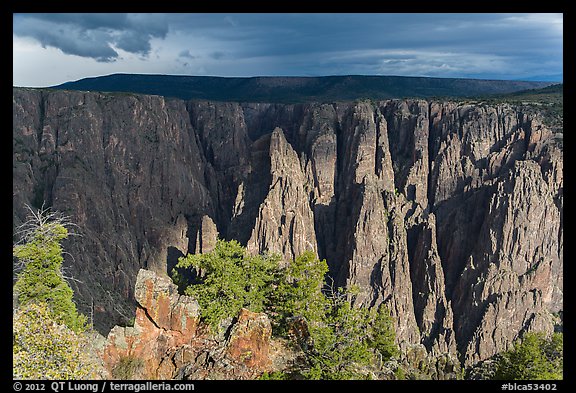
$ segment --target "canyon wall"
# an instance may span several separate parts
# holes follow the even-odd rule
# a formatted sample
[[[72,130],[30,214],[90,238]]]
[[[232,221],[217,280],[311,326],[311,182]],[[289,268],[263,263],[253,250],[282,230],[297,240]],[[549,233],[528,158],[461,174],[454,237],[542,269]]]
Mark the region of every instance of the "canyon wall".
[[[355,304],[371,306],[386,302],[395,320],[400,348],[422,343],[431,354],[451,354],[468,366],[508,348],[517,336],[528,330],[553,331],[555,314],[563,309],[563,155],[562,134],[547,127],[537,109],[512,105],[414,100],[284,105],[171,100],[157,96],[40,90],[17,88],[13,89],[13,227],[26,218],[26,205],[46,206],[70,216],[76,234],[65,241],[66,267],[77,281],[71,281],[80,310],[93,316],[96,327],[105,334],[115,325],[130,322],[135,313],[134,286],[141,267],[162,274],[169,273],[180,255],[209,250],[216,237],[239,240],[250,252],[277,251],[288,261],[310,248],[327,261],[336,285],[357,285],[360,291]]]

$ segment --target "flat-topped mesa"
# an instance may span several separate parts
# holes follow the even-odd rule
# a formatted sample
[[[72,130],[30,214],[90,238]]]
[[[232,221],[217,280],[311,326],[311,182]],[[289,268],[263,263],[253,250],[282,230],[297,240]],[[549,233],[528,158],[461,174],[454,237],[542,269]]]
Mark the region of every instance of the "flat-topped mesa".
[[[276,102],[283,103],[329,101],[351,101],[368,98],[376,100],[403,97],[418,97],[445,96],[462,97],[514,92],[528,89],[541,88],[554,84],[550,82],[490,80],[454,78],[428,78],[424,77],[357,75],[309,77],[276,77],[272,76],[262,77],[219,77],[175,75],[123,74],[114,74],[105,76],[95,77],[68,82],[51,88],[58,89],[88,91],[127,92],[143,94],[151,94],[188,100],[193,99],[211,100],[223,102]]]
[[[173,299],[148,298],[146,286],[136,285],[140,268],[168,274],[178,256],[211,250],[216,237],[238,240],[252,252],[279,252],[287,263],[308,248],[327,260],[335,285],[358,285],[357,305],[375,306],[385,302],[393,315],[399,345],[405,348],[421,344],[432,354],[447,353],[468,366],[509,348],[514,339],[528,330],[552,331],[552,314],[563,309],[563,154],[562,133],[547,126],[540,106],[430,101],[420,99],[326,103],[284,104],[184,101],[151,96],[13,89],[13,169],[14,225],[18,225],[26,215],[25,203],[39,207],[43,203],[71,217],[82,236],[70,237],[63,246],[74,258],[66,257],[73,276],[79,280],[72,282],[79,308],[86,313],[93,309],[96,328],[106,334],[113,325],[128,324],[137,308],[137,327],[152,318],[160,329],[188,336],[193,329],[181,319],[189,310]]]

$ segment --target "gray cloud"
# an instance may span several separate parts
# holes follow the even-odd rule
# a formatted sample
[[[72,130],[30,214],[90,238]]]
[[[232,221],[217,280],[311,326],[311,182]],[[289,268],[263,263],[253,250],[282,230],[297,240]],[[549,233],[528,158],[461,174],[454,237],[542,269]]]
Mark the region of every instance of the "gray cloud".
[[[518,79],[535,75],[562,74],[562,35],[563,19],[561,14],[354,14],[15,14],[14,19],[14,36],[33,38],[45,47],[55,47],[66,53],[95,59],[103,63],[122,64],[124,73],[131,66],[127,59],[119,60],[119,50],[139,55],[137,69],[140,73],[149,66],[150,72],[176,73],[193,72],[200,74],[230,76],[380,74]],[[158,58],[149,55],[153,49]],[[108,66],[103,73],[111,73]]]
[[[220,64],[206,64],[207,69],[221,72],[225,67],[223,62],[229,58],[248,64],[254,58],[260,73],[268,66],[267,75],[282,73],[288,75],[323,75],[335,73],[384,73],[405,74],[415,72],[424,76],[453,76],[464,77],[468,74],[507,78],[516,76],[520,78],[533,72],[546,73],[546,68],[554,68],[550,73],[562,73],[562,15],[554,14],[236,14],[232,15],[212,14],[176,15],[171,21],[171,28],[193,38],[200,37],[213,43],[210,53],[204,53],[206,60],[220,60]],[[410,59],[401,54],[392,54],[395,50],[410,53]],[[391,56],[400,56],[402,61],[391,62]],[[553,60],[553,65],[549,60],[545,65],[542,59]],[[222,53],[227,56],[214,55]]]
[[[150,40],[151,36],[142,36],[139,32],[133,31],[124,31],[116,37],[114,43],[116,47],[123,50],[131,53],[135,53],[143,55],[146,55],[150,53],[151,47]]]
[[[194,55],[193,55],[191,51],[189,50],[182,50],[178,55],[179,57],[191,59],[196,59],[199,57]]]
[[[30,37],[36,40],[44,47],[53,47],[59,49],[66,54],[92,58],[100,62],[108,62],[115,61],[119,56],[117,49],[147,57],[151,50],[151,38],[165,38],[168,31],[168,24],[164,15],[139,14],[16,14],[14,17],[13,32],[16,36],[25,37]]]
[[[210,56],[212,59],[219,60],[225,57],[226,55],[227,54],[221,51],[215,51],[210,54]]]

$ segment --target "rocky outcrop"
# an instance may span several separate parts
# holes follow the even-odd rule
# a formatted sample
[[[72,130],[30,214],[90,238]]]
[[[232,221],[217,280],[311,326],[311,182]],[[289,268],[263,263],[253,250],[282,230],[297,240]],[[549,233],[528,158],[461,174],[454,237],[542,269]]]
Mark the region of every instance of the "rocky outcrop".
[[[308,248],[327,260],[335,285],[358,285],[357,305],[375,306],[385,302],[395,318],[398,342],[404,350],[420,344],[434,358],[445,353],[469,366],[508,348],[514,339],[528,330],[553,330],[551,314],[563,310],[563,134],[546,126],[539,108],[515,105],[412,100],[288,105],[169,100],[152,96],[13,89],[13,164],[14,226],[25,218],[25,203],[39,206],[43,203],[70,216],[81,236],[71,237],[63,247],[75,258],[65,257],[82,311],[93,309],[96,326],[105,334],[113,326],[133,319],[134,287],[140,267],[162,274],[170,271],[178,257],[190,252],[206,252],[212,248],[216,237],[238,240],[253,252],[281,252],[286,263]],[[204,372],[207,359],[224,359],[225,349],[205,339],[206,354],[196,358],[181,376]],[[134,331],[113,331],[129,343]],[[151,319],[138,310],[136,327]],[[241,342],[234,347],[239,356],[248,358]],[[179,347],[178,357],[189,358],[194,353]],[[145,372],[159,372],[160,365],[152,365]],[[160,330],[175,328],[164,321]],[[167,315],[169,301],[158,315]]]
[[[196,237],[196,241],[194,250],[194,254],[207,253],[213,250],[216,245],[216,240],[218,239],[219,235],[216,225],[212,219],[209,216],[203,215],[197,233]]]
[[[278,253],[285,256],[288,262],[308,250],[316,252],[316,246],[313,215],[310,207],[308,186],[305,176],[300,167],[300,162],[296,153],[286,139],[281,128],[276,128],[272,133],[270,139],[270,165],[271,183],[266,198],[260,206],[253,231],[247,245],[247,251],[255,253],[266,251]]]
[[[551,302],[556,279],[551,276],[552,268],[559,263],[558,256],[559,211],[554,204],[553,195],[542,177],[538,163],[529,161],[515,163],[507,175],[498,181],[488,207],[477,245],[464,268],[454,299],[456,308],[467,307],[471,315],[465,319],[461,317],[457,333],[467,338],[466,359],[484,360],[494,347],[505,348],[510,344],[511,332],[516,336],[530,329],[553,331],[553,322],[549,310],[544,305]],[[465,288],[461,286],[463,282],[472,283]]]
[[[270,341],[272,333],[271,323],[266,314],[260,313],[254,313],[246,309],[241,309],[236,322],[232,327],[226,345],[226,350],[231,359],[250,368],[258,370],[267,370],[271,364],[269,357],[270,351]]]
[[[414,308],[416,320],[421,334],[421,341],[433,355],[456,354],[456,341],[453,329],[454,325],[452,306],[445,293],[445,281],[440,257],[437,248],[435,215],[431,213],[426,220],[411,230],[415,238],[414,254],[410,265],[413,290]]]
[[[200,317],[198,303],[191,298],[179,295],[176,287],[168,277],[161,277],[150,271],[141,269],[138,273],[135,290],[135,297],[139,305],[136,311],[134,326],[128,327],[115,326],[108,335],[107,344],[103,351],[103,359],[112,377],[118,377],[117,370],[124,363],[132,362],[139,364],[131,378],[154,379],[171,379],[175,371],[168,360],[174,348],[189,345],[196,336]]]
[[[151,271],[142,269],[138,273],[135,290],[135,296],[138,303],[134,325],[127,327],[115,326],[110,332],[105,343],[100,350],[100,355],[109,374],[108,378],[138,379],[255,379],[265,371],[271,371],[278,362],[275,357],[281,356],[279,350],[275,353],[270,349],[274,346],[281,348],[281,344],[271,342],[271,324],[266,314],[251,312],[243,308],[233,322],[222,340],[211,334],[209,328],[201,324],[198,304],[193,298],[178,294],[177,288],[168,277],[163,277]]]

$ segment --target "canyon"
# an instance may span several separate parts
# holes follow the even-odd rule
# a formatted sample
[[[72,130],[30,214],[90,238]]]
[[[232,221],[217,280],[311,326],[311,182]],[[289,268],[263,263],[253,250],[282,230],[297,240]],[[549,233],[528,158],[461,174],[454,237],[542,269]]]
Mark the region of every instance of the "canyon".
[[[141,268],[166,278],[181,255],[211,250],[217,237],[237,240],[253,253],[274,252],[283,255],[285,264],[306,250],[312,250],[327,261],[335,285],[360,288],[355,306],[376,306],[384,302],[392,313],[400,349],[421,344],[432,357],[448,354],[468,368],[510,347],[515,338],[528,331],[553,332],[563,310],[563,130],[548,125],[538,106],[458,100],[406,99],[293,104],[224,102],[174,99],[148,95],[13,88],[13,227],[17,226],[27,217],[26,205],[49,207],[70,217],[75,235],[64,241],[66,267],[79,309],[91,318],[99,332],[107,336],[116,326],[146,321],[138,306],[137,276]]]

